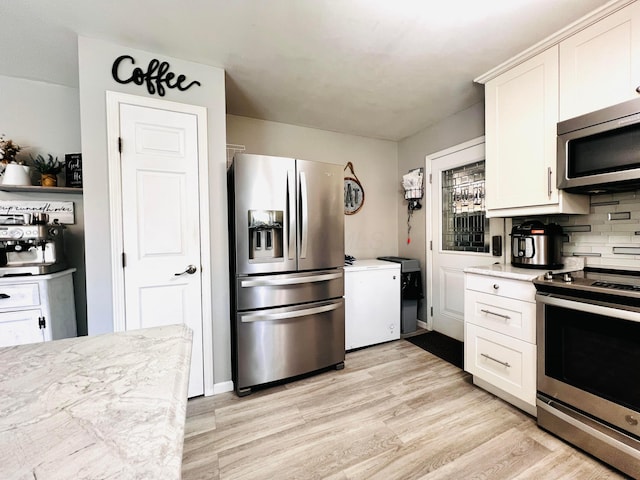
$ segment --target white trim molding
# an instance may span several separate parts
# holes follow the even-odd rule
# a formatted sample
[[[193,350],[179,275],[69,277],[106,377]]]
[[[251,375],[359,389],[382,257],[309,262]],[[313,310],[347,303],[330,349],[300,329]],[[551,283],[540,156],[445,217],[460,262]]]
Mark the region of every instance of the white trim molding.
[[[222,382],[214,384],[213,387],[212,394],[215,395],[233,391],[234,389],[234,385],[232,381],[224,381],[226,382]]]
[[[485,143],[485,137],[484,135],[439,151],[434,152],[425,156],[425,174],[427,179],[424,200],[424,207],[428,219],[433,215],[432,194],[433,187],[432,172],[432,161],[459,151],[465,150]],[[432,247],[435,241],[433,237],[432,226],[431,221],[425,221],[426,258],[426,305],[425,312],[426,310],[427,321],[422,323],[422,327],[428,330],[433,330],[433,317],[432,313],[433,305],[433,251]]]
[[[198,149],[198,166],[200,202],[199,217],[200,224],[202,305],[202,330],[203,352],[204,392],[206,396],[214,394],[216,389],[214,382],[212,310],[212,285],[209,201],[209,172],[207,130],[207,111],[205,107],[110,91],[106,91],[107,123],[109,200],[111,243],[111,273],[113,289],[113,332],[124,331],[126,327],[125,320],[124,271],[122,267],[123,235],[121,168],[119,151],[120,121],[119,113],[121,104],[126,104],[190,114],[197,117]]]
[[[473,82],[483,84],[540,53],[545,50],[559,43],[563,40],[617,11],[634,2],[636,0],[613,0],[608,3],[596,9],[574,22],[506,61],[485,73],[475,78]]]

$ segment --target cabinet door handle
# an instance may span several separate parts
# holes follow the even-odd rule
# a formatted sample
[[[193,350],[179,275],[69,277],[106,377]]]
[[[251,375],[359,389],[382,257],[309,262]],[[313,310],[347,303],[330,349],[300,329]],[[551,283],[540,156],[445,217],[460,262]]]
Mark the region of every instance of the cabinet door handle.
[[[511,318],[510,316],[501,314],[484,309],[479,310],[483,313],[496,316],[505,319],[503,320],[508,320]]]
[[[2,293],[0,293],[0,299],[5,299],[10,298],[10,295]]]
[[[510,368],[511,366],[508,362],[504,362],[494,358],[486,354],[482,353],[481,352],[481,356],[486,358],[504,366]]]
[[[552,193],[552,171],[551,167],[548,167],[548,173],[547,177],[548,181],[548,196],[550,200]]]

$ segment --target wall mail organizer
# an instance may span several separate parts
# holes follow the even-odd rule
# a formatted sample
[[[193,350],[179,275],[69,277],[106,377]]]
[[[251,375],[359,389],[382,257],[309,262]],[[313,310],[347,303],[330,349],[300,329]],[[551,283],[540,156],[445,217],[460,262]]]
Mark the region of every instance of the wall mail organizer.
[[[423,181],[423,169],[421,168],[410,170],[407,174],[403,175],[402,185],[404,190],[404,197],[408,202],[408,210],[417,210],[421,208],[420,200],[422,199],[424,194]]]

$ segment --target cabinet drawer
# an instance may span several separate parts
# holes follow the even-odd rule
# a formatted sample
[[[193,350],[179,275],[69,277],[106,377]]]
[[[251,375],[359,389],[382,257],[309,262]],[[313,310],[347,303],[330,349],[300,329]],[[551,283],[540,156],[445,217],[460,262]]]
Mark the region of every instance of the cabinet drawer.
[[[34,306],[38,306],[40,303],[39,284],[35,283],[30,284],[0,285],[0,311],[4,311],[11,309]]]
[[[536,379],[536,346],[466,322],[465,327],[464,358],[465,370],[487,382],[531,405],[535,405]]]
[[[531,281],[516,280],[500,277],[467,273],[465,276],[465,286],[467,289],[485,293],[496,296],[512,298],[535,303],[535,287]]]
[[[534,344],[536,343],[536,331],[535,327],[536,309],[536,304],[515,299],[482,293],[472,290],[465,290],[465,321]]]

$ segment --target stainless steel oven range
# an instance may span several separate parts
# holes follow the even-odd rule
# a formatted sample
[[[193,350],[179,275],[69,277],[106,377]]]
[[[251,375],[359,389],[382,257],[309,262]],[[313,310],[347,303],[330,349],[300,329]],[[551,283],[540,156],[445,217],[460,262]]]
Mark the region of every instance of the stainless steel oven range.
[[[569,274],[546,274],[536,279],[538,364],[537,375],[537,419],[538,425],[597,457],[634,478],[640,478],[640,272],[599,269],[587,269]]]

